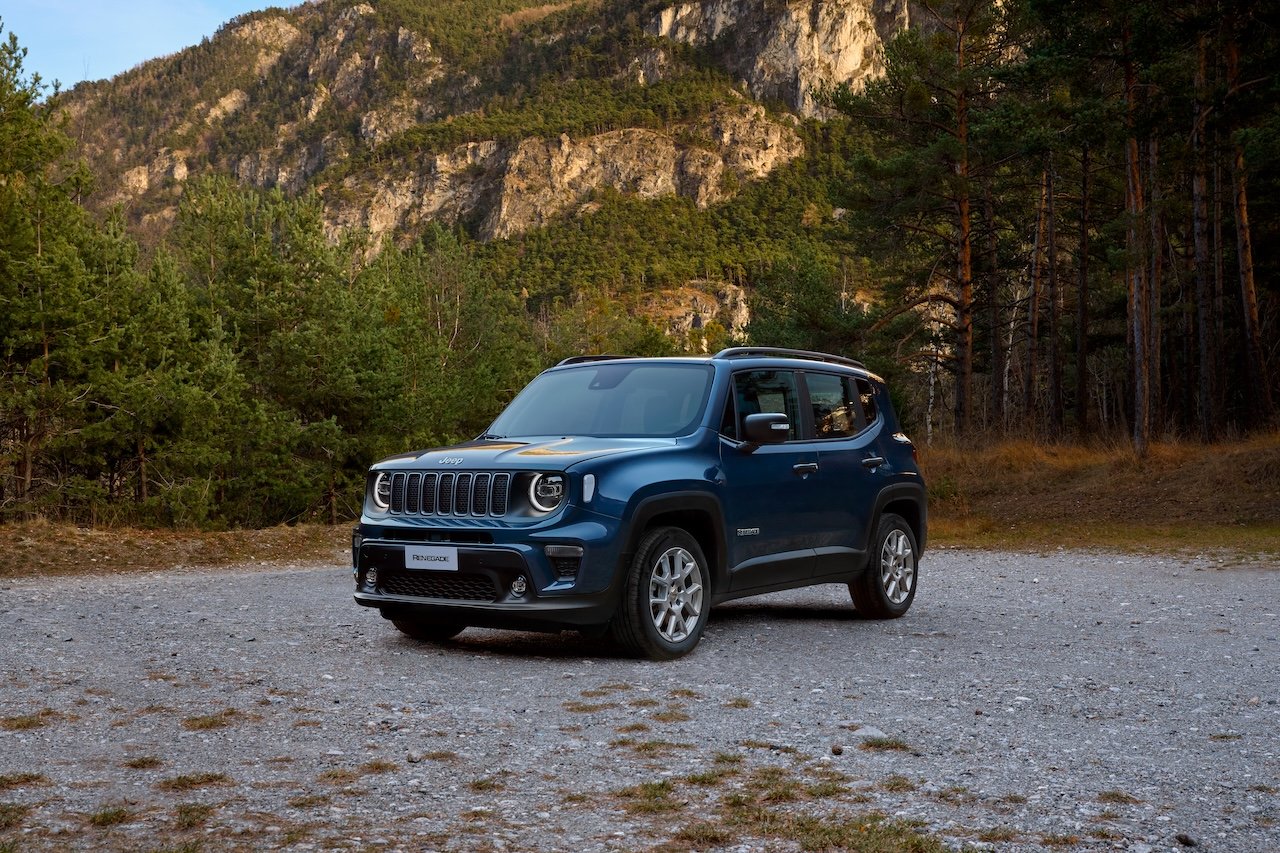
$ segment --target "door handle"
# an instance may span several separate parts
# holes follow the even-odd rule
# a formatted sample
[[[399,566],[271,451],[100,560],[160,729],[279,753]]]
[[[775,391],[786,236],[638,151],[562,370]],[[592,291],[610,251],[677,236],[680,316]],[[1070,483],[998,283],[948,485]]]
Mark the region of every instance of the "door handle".
[[[793,466],[793,472],[802,477],[818,472],[818,463],[800,463]]]
[[[874,469],[880,467],[885,463],[885,459],[880,456],[870,456],[862,459],[862,465],[869,469]]]

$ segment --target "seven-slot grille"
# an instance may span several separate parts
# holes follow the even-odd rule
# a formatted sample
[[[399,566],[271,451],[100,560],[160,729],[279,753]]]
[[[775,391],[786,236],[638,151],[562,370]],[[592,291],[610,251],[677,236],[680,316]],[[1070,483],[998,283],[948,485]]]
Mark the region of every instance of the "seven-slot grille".
[[[509,506],[509,495],[512,474],[506,473],[482,473],[396,472],[391,475],[391,495],[390,512],[399,514],[466,517],[499,517],[505,515]]]

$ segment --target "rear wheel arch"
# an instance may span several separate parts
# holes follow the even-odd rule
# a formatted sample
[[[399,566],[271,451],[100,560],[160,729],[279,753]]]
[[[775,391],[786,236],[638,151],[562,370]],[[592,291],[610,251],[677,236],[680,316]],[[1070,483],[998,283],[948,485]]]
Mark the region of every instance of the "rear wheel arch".
[[[886,487],[878,497],[874,514],[869,520],[864,550],[869,551],[878,528],[881,518],[888,514],[896,515],[902,518],[911,529],[920,553],[925,550],[927,535],[927,512],[925,494],[923,486],[915,483],[898,483]]]

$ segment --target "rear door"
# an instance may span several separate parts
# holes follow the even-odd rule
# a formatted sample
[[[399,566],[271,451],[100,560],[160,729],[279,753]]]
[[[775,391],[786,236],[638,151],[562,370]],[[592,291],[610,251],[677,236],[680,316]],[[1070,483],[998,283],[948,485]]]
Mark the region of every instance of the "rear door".
[[[823,498],[813,522],[815,555],[814,576],[846,575],[860,563],[875,502],[885,471],[876,443],[882,422],[876,411],[870,383],[851,375],[806,371],[803,380],[812,414],[819,466],[816,485]]]

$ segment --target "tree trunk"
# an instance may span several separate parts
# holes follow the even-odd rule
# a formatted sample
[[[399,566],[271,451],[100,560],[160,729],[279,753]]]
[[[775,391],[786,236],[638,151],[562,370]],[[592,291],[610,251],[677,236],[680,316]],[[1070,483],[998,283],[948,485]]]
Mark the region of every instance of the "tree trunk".
[[[1164,414],[1163,397],[1162,364],[1163,322],[1161,312],[1162,307],[1164,230],[1161,209],[1162,199],[1158,174],[1158,139],[1153,137],[1148,140],[1148,154],[1149,170],[1147,176],[1147,185],[1149,189],[1149,203],[1147,209],[1149,228],[1149,244],[1146,248],[1150,267],[1146,295],[1148,314],[1147,324],[1148,378],[1150,391],[1149,404],[1151,424],[1162,424]]]
[[[1000,378],[1004,375],[1006,354],[1001,339],[1001,327],[999,297],[999,273],[998,244],[993,203],[989,183],[984,188],[984,223],[986,230],[985,270],[988,282],[988,316],[991,344],[991,397],[993,421],[1001,433],[1005,428],[1005,396]]]
[[[1023,405],[1025,424],[1033,429],[1036,422],[1035,402],[1036,376],[1038,369],[1038,350],[1040,295],[1042,270],[1041,261],[1045,220],[1045,209],[1047,201],[1048,175],[1047,171],[1042,174],[1040,196],[1037,209],[1036,229],[1033,241],[1031,285],[1028,301],[1026,368]]]
[[[1090,150],[1087,145],[1082,148],[1081,167],[1081,198],[1078,259],[1076,353],[1076,418],[1078,433],[1083,440],[1089,433],[1089,386],[1087,369],[1089,312],[1088,307],[1089,279],[1089,254]]]
[[[139,436],[136,443],[137,455],[139,467],[139,483],[137,493],[139,502],[146,502],[149,496],[148,484],[147,461],[145,449],[145,441],[143,437]]]
[[[1050,406],[1050,430],[1053,437],[1060,437],[1064,418],[1063,407],[1061,350],[1059,338],[1060,313],[1057,268],[1056,233],[1055,177],[1053,159],[1050,152],[1046,170],[1046,221],[1048,298]]]
[[[1144,459],[1149,451],[1150,429],[1150,363],[1148,322],[1150,318],[1147,296],[1147,262],[1143,244],[1142,224],[1145,202],[1141,178],[1140,145],[1136,135],[1137,85],[1133,60],[1128,54],[1131,33],[1126,25],[1123,35],[1126,114],[1126,211],[1128,220],[1127,241],[1129,292],[1129,326],[1131,339],[1133,379],[1133,413],[1132,436],[1135,455]]]
[[[961,88],[957,93],[957,137],[959,145],[959,160],[956,168],[959,185],[957,210],[959,246],[958,269],[959,301],[959,362],[955,404],[957,433],[963,435],[970,431],[972,420],[973,327],[973,296],[971,204],[969,186],[969,147],[968,105],[966,92]],[[962,74],[965,66],[964,40],[965,34],[962,25],[957,32],[957,70]]]
[[[1206,157],[1204,140],[1207,88],[1207,36],[1201,34],[1197,46],[1197,64],[1194,83],[1195,95],[1192,134],[1192,186],[1194,271],[1196,303],[1198,365],[1197,398],[1197,423],[1201,442],[1210,442],[1219,419],[1214,404],[1213,380],[1216,370],[1211,297],[1209,287],[1209,248]]]

